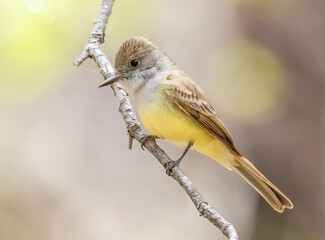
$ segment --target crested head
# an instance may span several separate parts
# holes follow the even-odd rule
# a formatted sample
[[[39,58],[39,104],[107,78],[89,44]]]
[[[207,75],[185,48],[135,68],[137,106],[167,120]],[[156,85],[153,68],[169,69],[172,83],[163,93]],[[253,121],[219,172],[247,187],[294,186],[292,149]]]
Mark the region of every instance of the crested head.
[[[173,62],[166,56],[167,55],[155,46],[155,45],[145,38],[141,37],[133,37],[123,42],[116,55],[115,62],[115,67],[117,74],[121,75],[120,80],[123,86],[130,90],[136,90],[139,88],[151,79],[154,79],[157,74],[166,72],[171,70],[174,66]]]
[[[115,68],[120,71],[127,70],[126,65],[130,65],[131,68],[130,62],[135,59],[140,60],[138,59],[142,59],[147,55],[152,55],[150,60],[156,60],[151,58],[153,58],[155,54],[151,54],[156,51],[157,51],[158,48],[145,38],[141,37],[133,37],[123,42],[118,51],[116,55],[115,64]]]

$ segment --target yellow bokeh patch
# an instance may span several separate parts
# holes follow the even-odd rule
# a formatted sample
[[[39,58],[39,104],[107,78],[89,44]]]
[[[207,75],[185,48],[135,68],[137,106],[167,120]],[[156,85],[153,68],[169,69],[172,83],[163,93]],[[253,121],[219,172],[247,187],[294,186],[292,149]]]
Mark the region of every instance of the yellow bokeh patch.
[[[62,81],[62,74],[68,67],[72,68],[73,57],[74,51],[73,47],[79,44],[84,45],[91,27],[91,19],[82,16],[86,8],[90,14],[94,14],[95,19],[96,13],[91,12],[92,8],[97,8],[97,12],[99,7],[91,2],[72,0],[67,0],[63,9],[62,3],[52,0],[45,1],[33,0],[12,0],[10,1],[1,1],[0,6],[1,25],[0,42],[0,47],[1,51],[0,58],[0,101],[4,101],[18,103],[27,103],[43,95],[51,89],[57,84]],[[87,31],[84,41],[80,41],[80,34]],[[81,19],[78,23],[80,24],[79,29],[75,27],[77,19]],[[72,11],[77,4],[80,11]],[[88,28],[81,26],[85,26],[85,21],[89,21]],[[83,49],[79,46],[79,53]]]
[[[207,70],[209,78],[213,78],[212,82],[214,85],[216,101],[224,110],[240,119],[251,122],[256,122],[267,121],[272,119],[282,112],[286,104],[290,90],[290,85],[279,59],[271,51],[255,42],[247,40],[236,40],[226,46],[220,50],[220,49],[210,56]]]

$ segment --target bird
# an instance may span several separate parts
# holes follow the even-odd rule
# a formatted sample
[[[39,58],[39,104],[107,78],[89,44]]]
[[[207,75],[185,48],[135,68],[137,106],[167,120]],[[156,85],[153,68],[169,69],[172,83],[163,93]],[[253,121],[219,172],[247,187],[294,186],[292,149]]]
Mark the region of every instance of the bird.
[[[275,211],[282,213],[285,208],[292,209],[294,204],[273,184],[247,159],[239,153],[228,130],[215,111],[202,90],[194,80],[178,68],[165,52],[160,49],[144,37],[134,36],[123,42],[116,54],[115,61],[115,74],[101,83],[99,87],[103,87],[118,81],[128,93],[133,93],[137,104],[137,108],[141,121],[150,134],[160,139],[166,140],[180,146],[186,146],[184,153],[171,167],[178,166],[188,150],[192,149],[211,158],[228,169],[236,172],[242,177],[268,202]]]

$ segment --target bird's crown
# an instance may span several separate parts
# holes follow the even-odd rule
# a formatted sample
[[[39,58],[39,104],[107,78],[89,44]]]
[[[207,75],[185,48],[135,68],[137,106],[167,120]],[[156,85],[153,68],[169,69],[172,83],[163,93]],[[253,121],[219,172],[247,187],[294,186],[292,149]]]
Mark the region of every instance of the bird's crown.
[[[123,42],[116,55],[115,62],[115,68],[117,69],[121,69],[121,68],[124,64],[128,63],[134,59],[140,59],[155,50],[157,50],[157,47],[152,43],[150,41],[143,37],[135,36]]]

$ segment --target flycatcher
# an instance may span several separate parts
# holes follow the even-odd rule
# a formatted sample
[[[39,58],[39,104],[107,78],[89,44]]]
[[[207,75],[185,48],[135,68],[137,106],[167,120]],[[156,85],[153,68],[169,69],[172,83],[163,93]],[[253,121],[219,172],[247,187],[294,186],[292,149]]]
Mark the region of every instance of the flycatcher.
[[[238,173],[278,212],[283,212],[285,208],[293,208],[291,201],[274,185],[255,168],[251,162],[241,155],[234,145],[233,139],[225,126],[217,116],[215,111],[196,82],[176,67],[176,65],[168,58],[166,54],[145,38],[141,37],[132,37],[122,44],[116,55],[115,63],[116,75],[104,81],[100,87],[119,81],[127,92],[133,92],[136,100],[139,114],[143,124],[151,134],[161,139],[167,140],[179,145],[187,146],[182,156],[174,165],[178,165],[185,154],[191,147],[201,153],[208,156],[230,170],[234,170]]]

